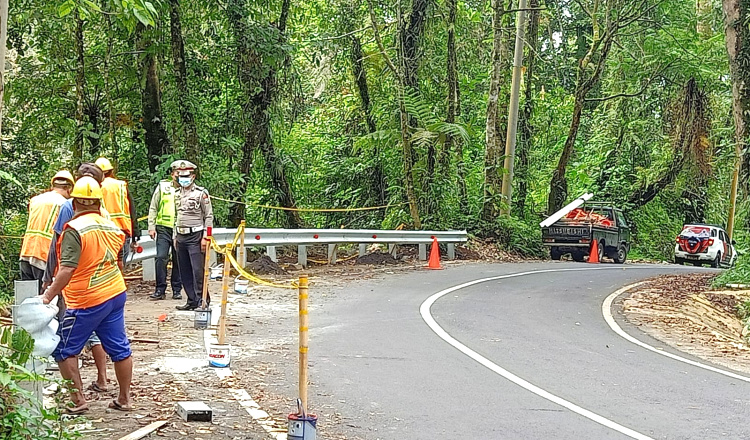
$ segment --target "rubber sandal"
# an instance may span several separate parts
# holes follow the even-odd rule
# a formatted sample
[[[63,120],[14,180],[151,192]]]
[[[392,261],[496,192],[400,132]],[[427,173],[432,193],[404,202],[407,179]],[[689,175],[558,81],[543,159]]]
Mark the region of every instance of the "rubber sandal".
[[[108,389],[99,387],[97,383],[94,380],[87,388],[87,390],[96,391],[94,392],[100,393],[104,393],[108,392]]]
[[[128,412],[129,411],[133,411],[133,407],[127,407],[120,404],[117,400],[118,399],[114,399],[109,403],[108,408],[120,411]]]
[[[77,407],[67,407],[62,410],[62,413],[68,415],[80,415],[86,413],[89,409],[88,405],[89,404],[85,403]]]

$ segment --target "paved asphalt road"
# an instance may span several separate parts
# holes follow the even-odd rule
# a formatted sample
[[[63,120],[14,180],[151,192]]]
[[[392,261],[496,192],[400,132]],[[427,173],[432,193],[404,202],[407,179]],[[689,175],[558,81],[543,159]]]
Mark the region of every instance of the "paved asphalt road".
[[[750,438],[750,383],[692,366],[641,348],[614,333],[603,318],[602,303],[606,297],[623,286],[657,274],[697,271],[676,266],[618,265],[609,264],[591,265],[561,262],[454,266],[442,271],[409,272],[374,281],[363,281],[347,287],[359,291],[357,295],[336,294],[314,315],[311,327],[311,377],[317,389],[329,391],[349,430],[348,436],[369,439],[694,439]],[[563,271],[532,273],[474,284],[440,296],[428,310],[438,325],[451,337],[496,366],[550,394],[550,399],[564,399],[566,408],[517,385],[449,344],[426,324],[419,307],[433,294],[466,282],[491,277],[550,269]],[[650,345],[688,357],[652,339],[618,318],[618,305],[614,306],[615,319],[627,333]]]

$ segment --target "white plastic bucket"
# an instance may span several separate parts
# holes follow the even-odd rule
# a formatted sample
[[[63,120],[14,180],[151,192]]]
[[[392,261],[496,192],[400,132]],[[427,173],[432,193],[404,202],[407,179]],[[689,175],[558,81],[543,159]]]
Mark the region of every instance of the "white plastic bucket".
[[[223,278],[223,265],[219,265],[210,268],[209,279],[212,280],[218,280]]]
[[[230,345],[226,344],[211,343],[209,346],[208,356],[209,358],[209,365],[213,367],[224,368],[228,367],[230,363]]]
[[[249,284],[249,280],[240,278],[236,278],[234,282],[234,292],[236,293],[243,294],[247,294]]]

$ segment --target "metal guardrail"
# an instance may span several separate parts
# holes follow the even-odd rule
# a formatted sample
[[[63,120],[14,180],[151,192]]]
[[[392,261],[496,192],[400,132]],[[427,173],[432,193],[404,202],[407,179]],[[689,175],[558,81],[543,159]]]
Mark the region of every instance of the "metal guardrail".
[[[364,254],[367,244],[378,243],[392,245],[420,245],[419,253],[420,259],[426,259],[426,245],[432,243],[435,237],[439,242],[448,244],[449,258],[453,258],[456,243],[465,243],[468,239],[467,231],[424,231],[402,230],[369,230],[347,229],[257,229],[245,228],[245,247],[262,246],[267,247],[267,254],[275,261],[275,246],[290,245],[298,245],[299,264],[307,265],[306,247],[313,245],[329,245],[329,259],[335,256],[335,244],[360,244],[360,255]],[[139,242],[144,250],[128,259],[128,263],[140,261],[144,262],[144,279],[151,279],[151,268],[146,269],[147,261],[150,267],[156,255],[156,249],[155,242],[147,234],[142,236]],[[213,230],[214,240],[220,245],[224,245],[233,241],[237,230],[233,228],[217,228]]]

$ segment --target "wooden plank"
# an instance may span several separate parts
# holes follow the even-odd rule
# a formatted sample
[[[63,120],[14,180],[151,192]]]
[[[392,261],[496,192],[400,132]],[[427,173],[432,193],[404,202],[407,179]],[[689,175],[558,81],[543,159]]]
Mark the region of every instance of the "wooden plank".
[[[120,438],[119,440],[138,440],[146,436],[155,431],[163,426],[169,422],[166,420],[161,420],[152,423],[133,432],[125,436]]]

